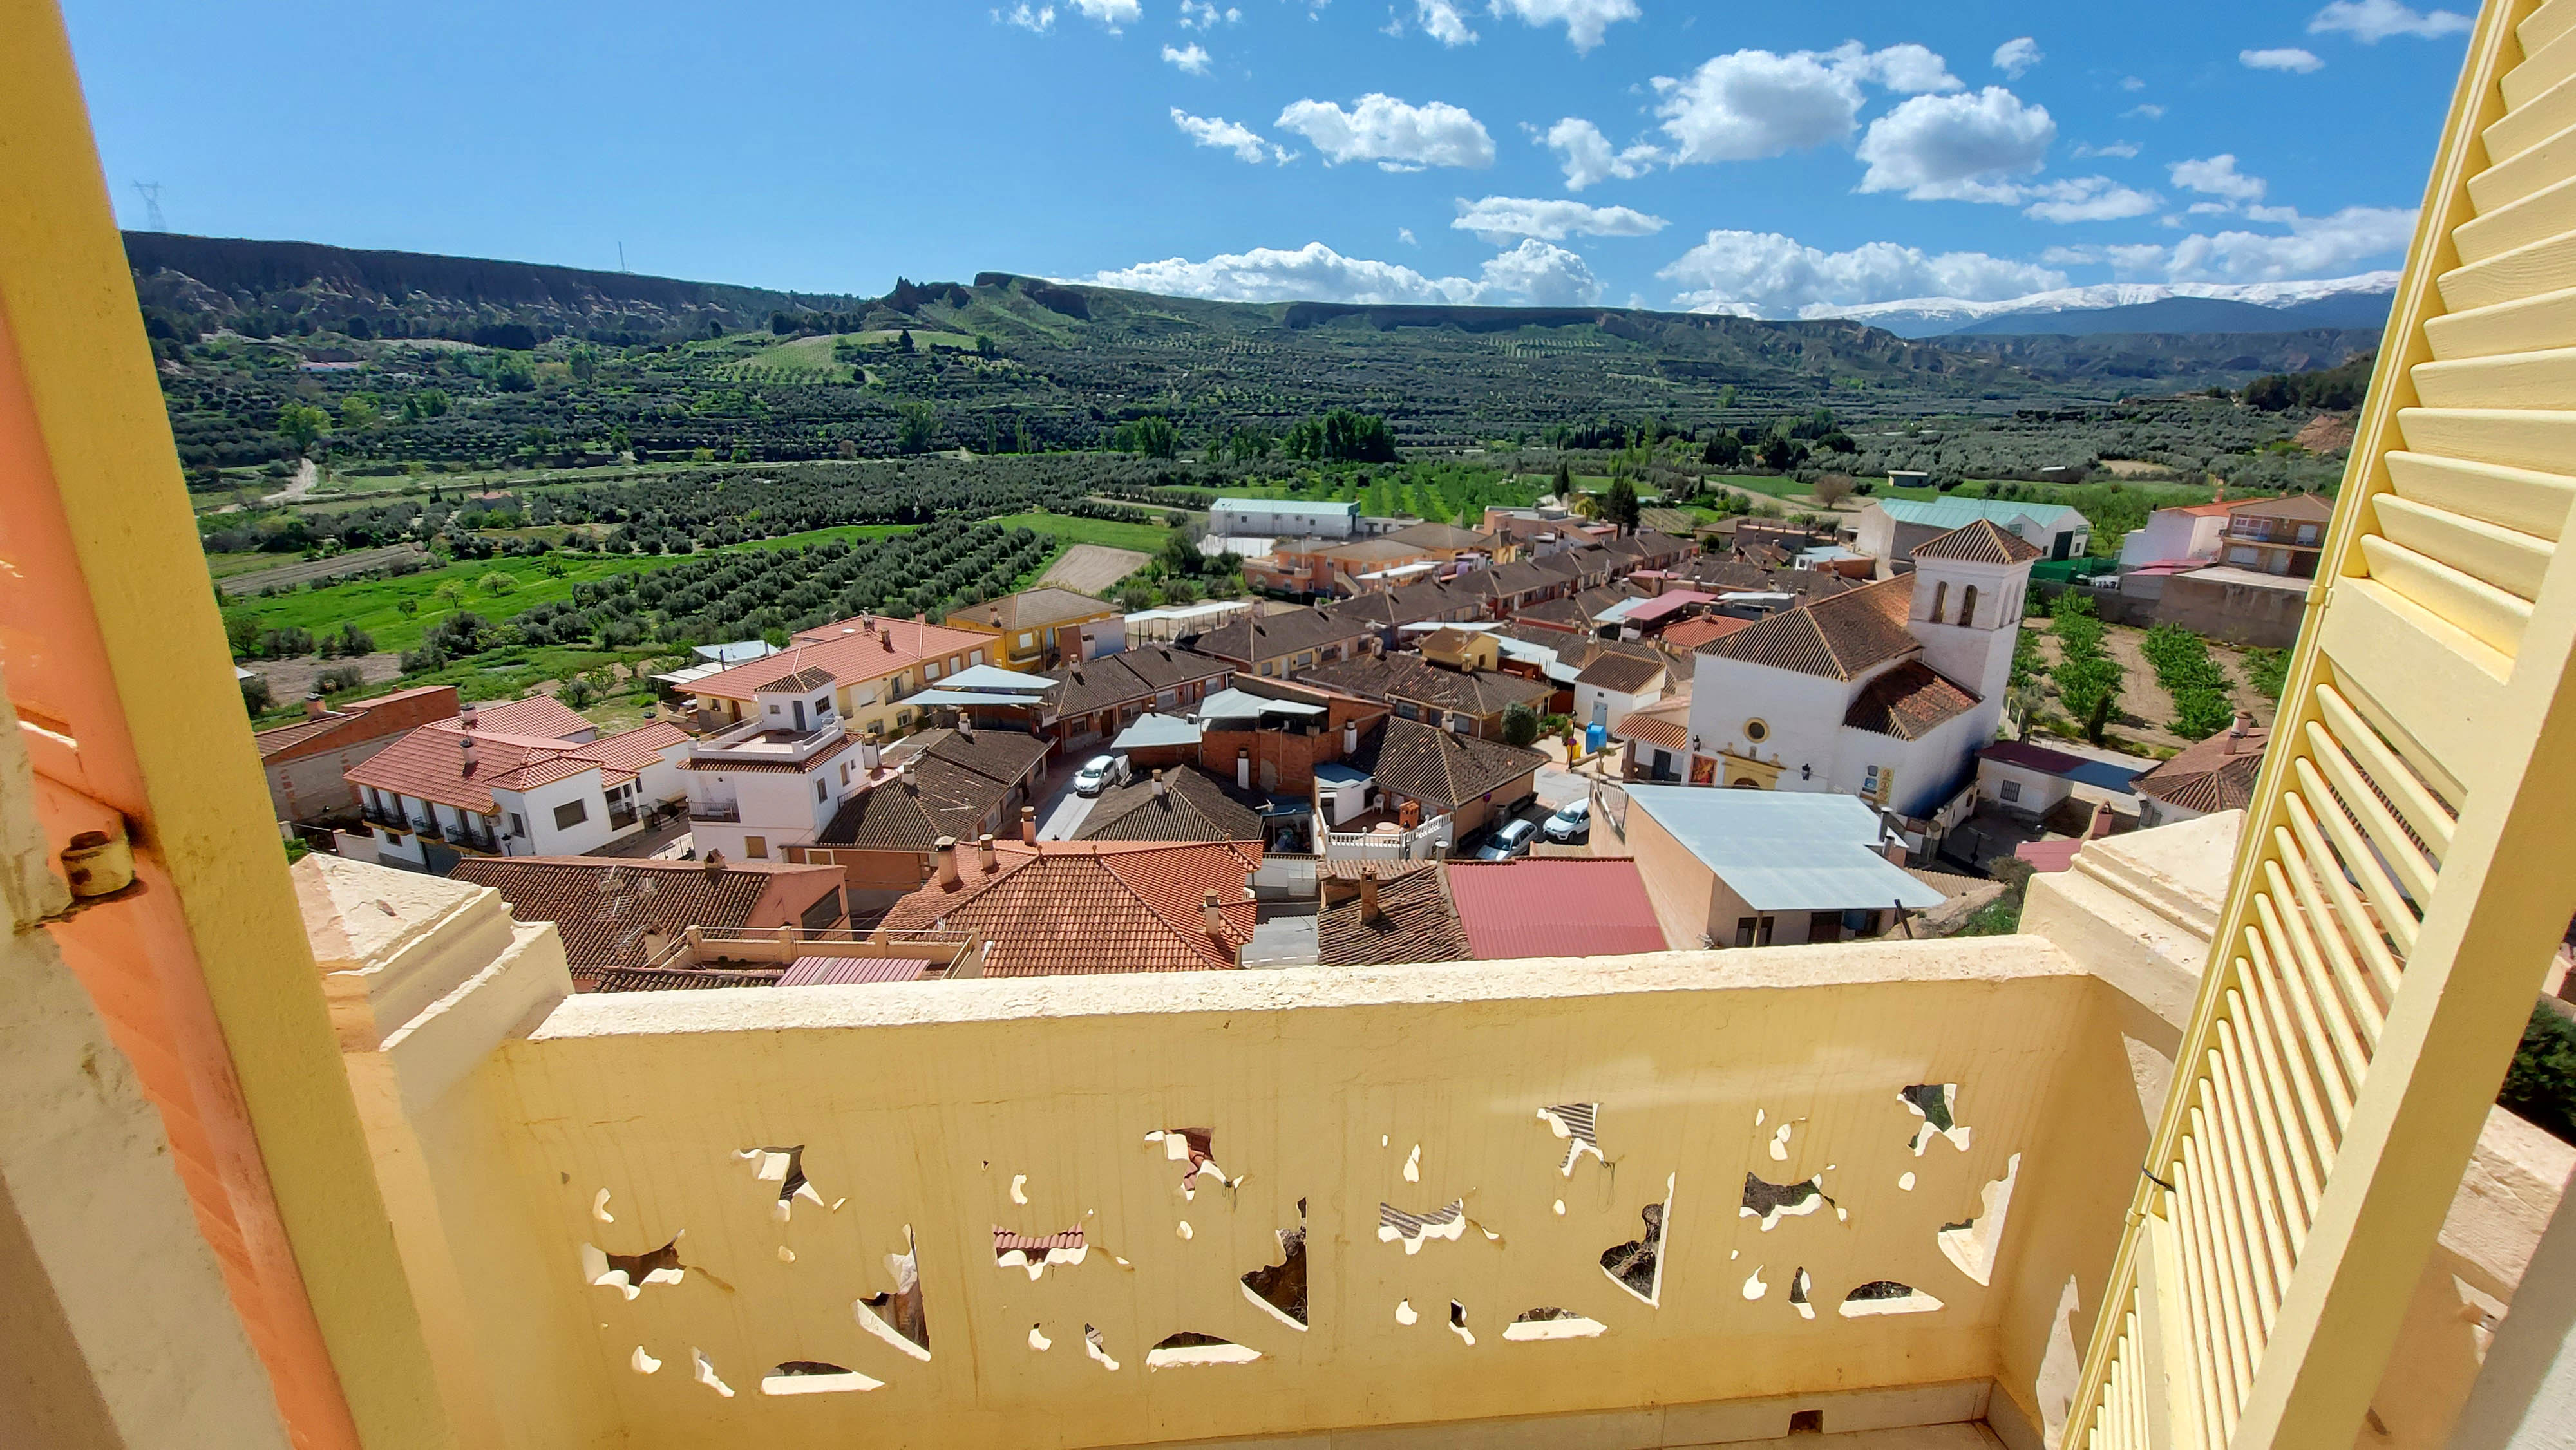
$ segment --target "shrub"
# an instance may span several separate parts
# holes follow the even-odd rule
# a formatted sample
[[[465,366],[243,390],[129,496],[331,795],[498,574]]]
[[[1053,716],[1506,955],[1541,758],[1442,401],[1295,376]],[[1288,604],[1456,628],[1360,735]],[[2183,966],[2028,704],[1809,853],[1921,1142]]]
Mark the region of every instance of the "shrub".
[[[259,652],[264,658],[277,659],[300,657],[316,653],[316,640],[309,630],[298,627],[267,629],[260,637]]]
[[[2576,1143],[2576,1026],[2544,1002],[2535,1002],[2522,1041],[2505,1076],[2497,1099],[2498,1103],[2567,1142]]]
[[[252,676],[239,681],[247,713],[256,715],[270,708],[273,702],[272,690],[267,681],[260,676]]]
[[[1527,748],[1539,737],[1541,722],[1537,713],[1526,704],[1516,703],[1507,708],[1502,721],[1503,738],[1509,745]]]
[[[365,683],[361,668],[354,665],[343,665],[321,671],[316,678],[316,688],[326,695],[340,693],[358,688]]]

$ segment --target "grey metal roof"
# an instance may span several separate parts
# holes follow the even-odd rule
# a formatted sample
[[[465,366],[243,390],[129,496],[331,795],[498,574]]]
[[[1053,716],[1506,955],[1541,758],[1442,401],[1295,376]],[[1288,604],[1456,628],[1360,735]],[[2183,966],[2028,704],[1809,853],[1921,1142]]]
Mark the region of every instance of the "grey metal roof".
[[[692,652],[702,658],[728,665],[744,663],[764,658],[779,652],[777,648],[762,640],[753,640],[695,646]]]
[[[1039,696],[996,692],[979,692],[934,688],[903,697],[897,703],[906,706],[975,706],[1033,708],[1042,703]]]
[[[1055,681],[1041,676],[1014,671],[991,665],[974,665],[947,676],[941,683],[945,688],[983,690],[1021,691],[1033,694],[1043,693],[1054,686]]]
[[[1828,793],[1631,785],[1629,799],[1686,848],[1756,912],[1879,909],[1894,903],[1919,910],[1941,904],[1942,894],[1887,860],[1877,849],[1881,825],[1876,810],[1855,797]]]
[[[1111,747],[1118,750],[1197,744],[1203,739],[1200,726],[1185,718],[1149,713],[1141,716],[1117,736]]]
[[[1263,714],[1298,715],[1323,715],[1328,713],[1327,707],[1253,695],[1244,691],[1228,688],[1207,696],[1200,704],[1199,717],[1203,721],[1208,719],[1256,717]]]

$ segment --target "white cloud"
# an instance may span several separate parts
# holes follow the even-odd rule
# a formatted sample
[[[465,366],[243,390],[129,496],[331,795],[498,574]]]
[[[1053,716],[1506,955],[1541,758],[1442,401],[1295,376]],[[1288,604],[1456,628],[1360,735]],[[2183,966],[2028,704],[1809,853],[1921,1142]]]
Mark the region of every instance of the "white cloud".
[[[1353,161],[1374,161],[1388,171],[1415,170],[1430,166],[1485,168],[1494,162],[1494,146],[1486,128],[1464,109],[1440,101],[1416,106],[1378,92],[1361,97],[1348,112],[1336,104],[1306,98],[1284,108],[1274,125],[1304,135],[1330,165]]]
[[[1640,12],[1636,0],[1490,0],[1492,14],[1515,17],[1534,27],[1563,23],[1569,40],[1578,52],[1587,52],[1602,43],[1609,24],[1639,18]]]
[[[2122,114],[2121,119],[2138,118],[2152,121],[2161,119],[2166,113],[2166,108],[2161,105],[2150,103],[2144,103]]]
[[[1479,36],[1468,24],[1455,0],[1418,0],[1416,20],[1424,32],[1445,46],[1454,47],[1475,43]]]
[[[2307,29],[2313,34],[2345,33],[2368,45],[2395,36],[2430,38],[2469,31],[2473,23],[2467,15],[2444,10],[2418,12],[2394,0],[2334,0],[2312,18]]]
[[[1201,46],[1193,42],[1186,49],[1176,48],[1167,44],[1162,47],[1161,58],[1186,73],[1203,76],[1209,73],[1212,56]]]
[[[1074,7],[1087,17],[1102,25],[1112,33],[1120,33],[1125,25],[1132,24],[1141,19],[1141,0],[1071,0]]]
[[[1222,11],[1210,0],[1179,0],[1179,25],[1186,30],[1209,30],[1221,23],[1239,23],[1241,16],[1240,8],[1228,8]]]
[[[2024,193],[2032,202],[2023,209],[2026,217],[2062,224],[2123,219],[2147,214],[2162,205],[2163,199],[2154,193],[2136,190],[2099,175],[2033,185]]]
[[[2207,158],[2174,162],[2167,167],[2173,185],[2206,195],[2218,196],[2235,203],[2259,202],[2267,192],[2266,180],[2239,172],[2237,158],[2230,152]]]
[[[2132,159],[2139,154],[2140,148],[2136,143],[2121,141],[2097,146],[2083,143],[2073,146],[2070,154],[2077,159],[2089,159],[2105,157]]]
[[[1399,228],[1398,237],[1404,244],[1411,246],[1419,246],[1418,238],[1410,228]]]
[[[2145,88],[2147,82],[2136,76],[2125,76],[2120,83],[2120,89],[2129,92],[2136,92]]]
[[[2268,281],[2344,274],[2366,259],[2403,252],[2413,239],[2417,216],[2415,209],[2348,207],[2326,217],[2306,218],[2284,209],[2267,210],[2258,220],[2288,223],[2291,233],[2283,236],[2234,231],[2188,237],[2170,249],[2166,265],[2169,277],[2179,281]]]
[[[2044,53],[2033,38],[2025,36],[2011,40],[1998,47],[1989,60],[1992,66],[2012,79],[2016,79],[2045,60]]]
[[[1601,285],[1576,254],[1531,240],[1486,262],[1480,278],[1430,276],[1399,264],[1343,256],[1319,241],[1294,250],[1262,248],[1195,261],[1177,257],[1102,273],[1081,280],[1097,285],[1164,294],[1244,301],[1314,300],[1360,304],[1487,304],[1587,305],[1598,300]]]
[[[1008,12],[997,10],[992,12],[996,21],[1028,30],[1042,35],[1052,29],[1057,13],[1052,5],[1034,9],[1024,1]]]
[[[2260,70],[2272,70],[2303,74],[2312,73],[2322,68],[2325,62],[2310,51],[2294,47],[2267,49],[2248,49],[2240,52],[2239,61],[2247,67]]]
[[[2097,246],[2053,247],[2042,253],[2042,261],[2055,265],[2109,265],[2120,280],[2136,280],[2161,276],[2166,262],[2166,249],[2154,244]]]
[[[1668,224],[1665,219],[1622,206],[1594,207],[1570,200],[1490,196],[1471,203],[1461,197],[1457,203],[1460,214],[1451,226],[1471,232],[1497,246],[1517,237],[1556,241],[1572,235],[1633,237],[1656,234]]]
[[[1606,179],[1634,179],[1645,174],[1664,155],[1656,146],[1641,143],[1616,152],[1598,127],[1587,120],[1570,117],[1561,120],[1545,133],[1542,142],[1560,155],[1568,189],[1577,192]]]
[[[1776,233],[1710,231],[1704,241],[1657,274],[1684,287],[1676,302],[1695,311],[1790,318],[1811,310],[1920,297],[1952,297],[1970,300],[2001,300],[2065,286],[2067,277],[2054,269],[1973,252],[1934,254],[1896,243],[1873,243],[1831,254]]]
[[[1975,95],[1915,96],[1872,123],[1856,153],[1869,167],[1858,190],[1865,192],[1898,190],[1915,200],[2019,201],[2023,191],[2009,178],[2038,171],[2056,135],[2056,126],[2044,107],[2027,104],[2001,87],[1988,87]]]
[[[1476,299],[1489,305],[1516,298],[1538,306],[1588,306],[1600,301],[1603,286],[1578,254],[1531,238],[1489,260],[1483,268],[1484,281]]]
[[[1831,52],[1795,52],[1783,55],[1761,50],[1743,50],[1712,58],[1687,78],[1656,77],[1652,83],[1663,98],[1657,109],[1664,131],[1676,141],[1675,162],[1714,162],[1761,159],[1848,138],[1856,128],[1865,82],[1916,95],[1960,89],[1939,56],[1920,46],[1904,45],[1873,53],[1852,42]]]
[[[1247,127],[1222,118],[1193,116],[1176,107],[1169,111],[1174,124],[1198,146],[1229,150],[1241,161],[1255,165],[1274,160],[1281,166],[1294,159],[1296,154],[1275,145]]]

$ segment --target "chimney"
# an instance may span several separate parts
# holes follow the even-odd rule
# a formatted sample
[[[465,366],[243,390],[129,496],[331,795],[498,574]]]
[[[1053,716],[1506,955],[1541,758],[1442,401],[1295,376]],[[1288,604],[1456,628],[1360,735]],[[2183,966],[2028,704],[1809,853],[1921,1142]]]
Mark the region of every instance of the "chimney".
[[[1236,766],[1237,785],[1239,789],[1249,791],[1251,787],[1252,769],[1249,748],[1239,748]]]
[[[308,693],[303,702],[306,719],[319,719],[327,713],[323,695],[318,692]]]
[[[1159,799],[1168,793],[1165,771],[1157,770],[1153,777],[1153,794]]]
[[[1359,734],[1358,723],[1355,719],[1344,722],[1342,729],[1342,750],[1345,757],[1356,754]]]
[[[1222,938],[1225,933],[1225,921],[1216,890],[1210,889],[1203,893],[1202,913],[1206,930],[1210,936]]]
[[[720,849],[710,849],[701,863],[701,869],[709,882],[713,882],[720,878],[726,867],[725,859]]]
[[[2227,738],[2227,755],[2242,754],[2250,731],[2254,728],[2254,719],[2250,711],[2239,710]]]
[[[863,771],[873,774],[880,767],[880,747],[872,734],[860,743],[860,764]]]
[[[472,734],[460,734],[459,739],[460,756],[463,773],[469,775],[473,774],[477,766],[477,748]]]
[[[1384,918],[1380,904],[1379,883],[1376,866],[1372,863],[1362,864],[1360,875],[1360,920],[1367,925],[1375,925]]]
[[[993,835],[985,833],[979,836],[977,844],[977,860],[979,870],[986,874],[990,874],[996,870],[996,855]]]
[[[2095,803],[2093,815],[2087,829],[2085,839],[2092,840],[2106,837],[2112,832],[2114,820],[2110,804],[2106,801]]]
[[[895,652],[895,646],[890,630],[878,636],[885,652]]]
[[[974,722],[965,710],[960,709],[955,729],[962,739],[970,742],[973,740]]]
[[[660,957],[669,944],[669,939],[663,932],[648,930],[641,935],[641,945],[644,961],[648,966]]]
[[[461,705],[458,718],[461,729],[470,732],[478,729],[478,714],[476,705],[470,701]]]
[[[1025,844],[1035,845],[1037,838],[1036,806],[1032,805],[1025,805],[1021,808],[1020,821],[1020,839]]]
[[[943,888],[955,888],[960,882],[956,850],[958,843],[954,836],[940,836],[934,844],[937,885]]]

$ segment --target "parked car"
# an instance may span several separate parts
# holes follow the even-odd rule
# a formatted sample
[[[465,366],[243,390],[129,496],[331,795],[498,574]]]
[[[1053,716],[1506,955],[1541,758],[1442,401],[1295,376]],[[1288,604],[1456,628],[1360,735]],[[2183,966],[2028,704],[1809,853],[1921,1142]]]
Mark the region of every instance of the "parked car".
[[[1502,861],[1528,855],[1538,835],[1538,823],[1523,819],[1510,821],[1493,831],[1475,852],[1475,859],[1486,862]]]
[[[1550,816],[1542,828],[1545,839],[1558,844],[1572,844],[1588,841],[1590,825],[1589,817],[1590,801],[1586,799],[1567,804]]]
[[[1112,784],[1125,784],[1129,777],[1129,766],[1124,756],[1102,755],[1087,761],[1076,774],[1073,784],[1076,794],[1085,797],[1096,797]]]

